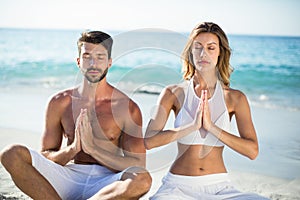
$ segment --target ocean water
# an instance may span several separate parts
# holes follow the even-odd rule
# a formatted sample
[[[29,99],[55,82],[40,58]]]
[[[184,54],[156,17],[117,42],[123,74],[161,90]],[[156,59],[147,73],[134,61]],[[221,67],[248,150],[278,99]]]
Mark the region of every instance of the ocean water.
[[[275,109],[281,107],[300,111],[300,37],[281,37],[229,35],[229,40],[232,51],[231,65],[235,70],[231,77],[231,87],[242,90],[249,98],[250,102],[256,105]],[[75,60],[77,55],[76,41],[80,34],[81,30],[37,30],[15,29],[0,29],[0,89],[9,89],[17,87],[30,87],[59,89],[71,86],[77,83],[80,78]],[[136,92],[159,93],[163,87],[169,84],[176,83],[182,80],[180,55],[187,38],[188,33],[179,33],[166,30],[146,29],[126,32],[110,32],[114,39],[113,54],[113,65],[108,76],[108,80],[117,86],[123,89]]]
[[[242,90],[248,97],[251,105],[257,108],[266,108],[272,111],[267,113],[262,113],[262,117],[253,119],[258,126],[266,128],[259,130],[260,147],[262,154],[255,162],[247,162],[244,157],[230,151],[225,152],[230,168],[237,170],[246,170],[274,176],[292,179],[300,177],[299,167],[300,163],[300,142],[296,127],[300,119],[300,37],[251,36],[239,35],[229,35],[229,40],[232,51],[231,65],[234,69],[231,78],[231,87]],[[31,95],[26,92],[35,90],[40,92],[55,91],[78,84],[81,78],[76,62],[77,52],[76,42],[82,30],[36,30],[14,29],[0,29],[0,79],[1,105],[0,126],[8,126],[30,127],[34,126],[23,120],[24,116],[18,115],[14,112],[9,112],[8,103],[13,104],[12,109],[29,113],[33,107],[32,102],[37,106],[43,106],[46,99],[39,97],[39,93]],[[144,95],[154,94],[150,99],[155,99],[164,86],[182,81],[181,64],[180,56],[187,39],[188,33],[179,33],[167,30],[146,29],[126,32],[108,32],[113,36],[114,42],[112,58],[113,64],[108,75],[108,81],[133,96],[137,93]],[[282,125],[275,120],[269,120],[274,116],[277,120],[278,110],[282,110]],[[31,101],[20,104],[22,98]],[[269,119],[267,123],[275,123],[266,125],[264,121],[259,119]],[[42,130],[42,124],[36,126],[37,130]],[[292,116],[292,121],[283,121]],[[32,112],[32,118],[36,120],[33,116],[39,114]],[[31,123],[36,124],[32,119]],[[14,94],[14,90],[19,92]],[[272,166],[272,170],[268,169]]]

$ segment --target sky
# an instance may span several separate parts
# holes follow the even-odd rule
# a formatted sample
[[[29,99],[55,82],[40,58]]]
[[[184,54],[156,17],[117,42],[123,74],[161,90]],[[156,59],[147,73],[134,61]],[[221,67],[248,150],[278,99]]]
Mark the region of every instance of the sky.
[[[90,29],[106,31],[116,30],[119,31],[126,31],[147,28],[155,28],[181,32],[189,32],[199,23],[205,21],[211,21],[217,23],[228,34],[265,35],[294,36],[300,36],[300,1],[298,0],[172,0],[89,0],[85,1],[81,0],[0,0],[0,27],[56,29]]]

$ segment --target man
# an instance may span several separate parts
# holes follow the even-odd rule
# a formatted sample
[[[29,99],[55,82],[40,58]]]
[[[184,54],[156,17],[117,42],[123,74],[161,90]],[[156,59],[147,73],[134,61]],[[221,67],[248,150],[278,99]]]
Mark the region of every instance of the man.
[[[2,164],[11,175],[14,182],[22,191],[34,199],[137,199],[150,190],[151,182],[151,177],[145,169],[145,149],[142,134],[142,119],[139,107],[127,96],[107,82],[106,75],[112,64],[111,52],[113,40],[108,34],[99,31],[83,32],[77,43],[79,54],[77,61],[78,66],[84,76],[82,82],[79,86],[59,92],[51,98],[47,108],[46,115],[45,129],[42,139],[42,149],[40,153],[20,145],[13,145],[3,150],[1,157]],[[63,136],[67,137],[67,147],[62,147]]]

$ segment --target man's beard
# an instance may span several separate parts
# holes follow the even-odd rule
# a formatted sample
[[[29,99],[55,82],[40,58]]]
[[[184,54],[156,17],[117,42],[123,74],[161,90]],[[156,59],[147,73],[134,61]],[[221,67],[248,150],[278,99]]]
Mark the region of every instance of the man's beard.
[[[102,70],[100,69],[89,68],[89,69],[88,68],[84,74],[85,78],[91,83],[97,83],[101,81],[107,74],[108,70],[108,68],[105,69],[103,73],[102,72]],[[102,75],[98,78],[94,78],[88,75],[88,72],[91,71],[99,71],[97,72],[102,73]]]

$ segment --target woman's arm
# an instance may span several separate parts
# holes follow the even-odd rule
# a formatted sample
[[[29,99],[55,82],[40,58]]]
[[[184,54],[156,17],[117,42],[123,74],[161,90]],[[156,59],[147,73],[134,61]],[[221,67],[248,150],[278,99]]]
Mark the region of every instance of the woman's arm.
[[[247,157],[252,160],[256,158],[258,154],[258,143],[255,129],[252,121],[250,108],[246,96],[242,92],[238,91],[233,91],[232,97],[233,107],[233,111],[235,114],[238,130],[240,137],[236,136],[221,129],[214,124],[210,121],[211,123],[204,124],[204,126],[208,131],[212,133],[217,137],[225,144],[235,151]],[[207,117],[209,110],[207,102],[207,97],[205,101],[204,112],[204,117],[205,121],[209,121]]]
[[[158,100],[158,106],[154,115],[150,121],[149,121],[144,140],[146,149],[150,149],[164,145],[168,144],[200,128],[201,124],[202,113],[200,107],[197,113],[197,118],[190,124],[181,127],[165,130],[163,130],[166,123],[168,119],[170,112],[175,106],[175,101],[178,101],[178,97],[179,95],[175,92],[179,93],[178,87],[174,88],[164,88]],[[181,88],[181,92],[183,92],[182,90]]]

